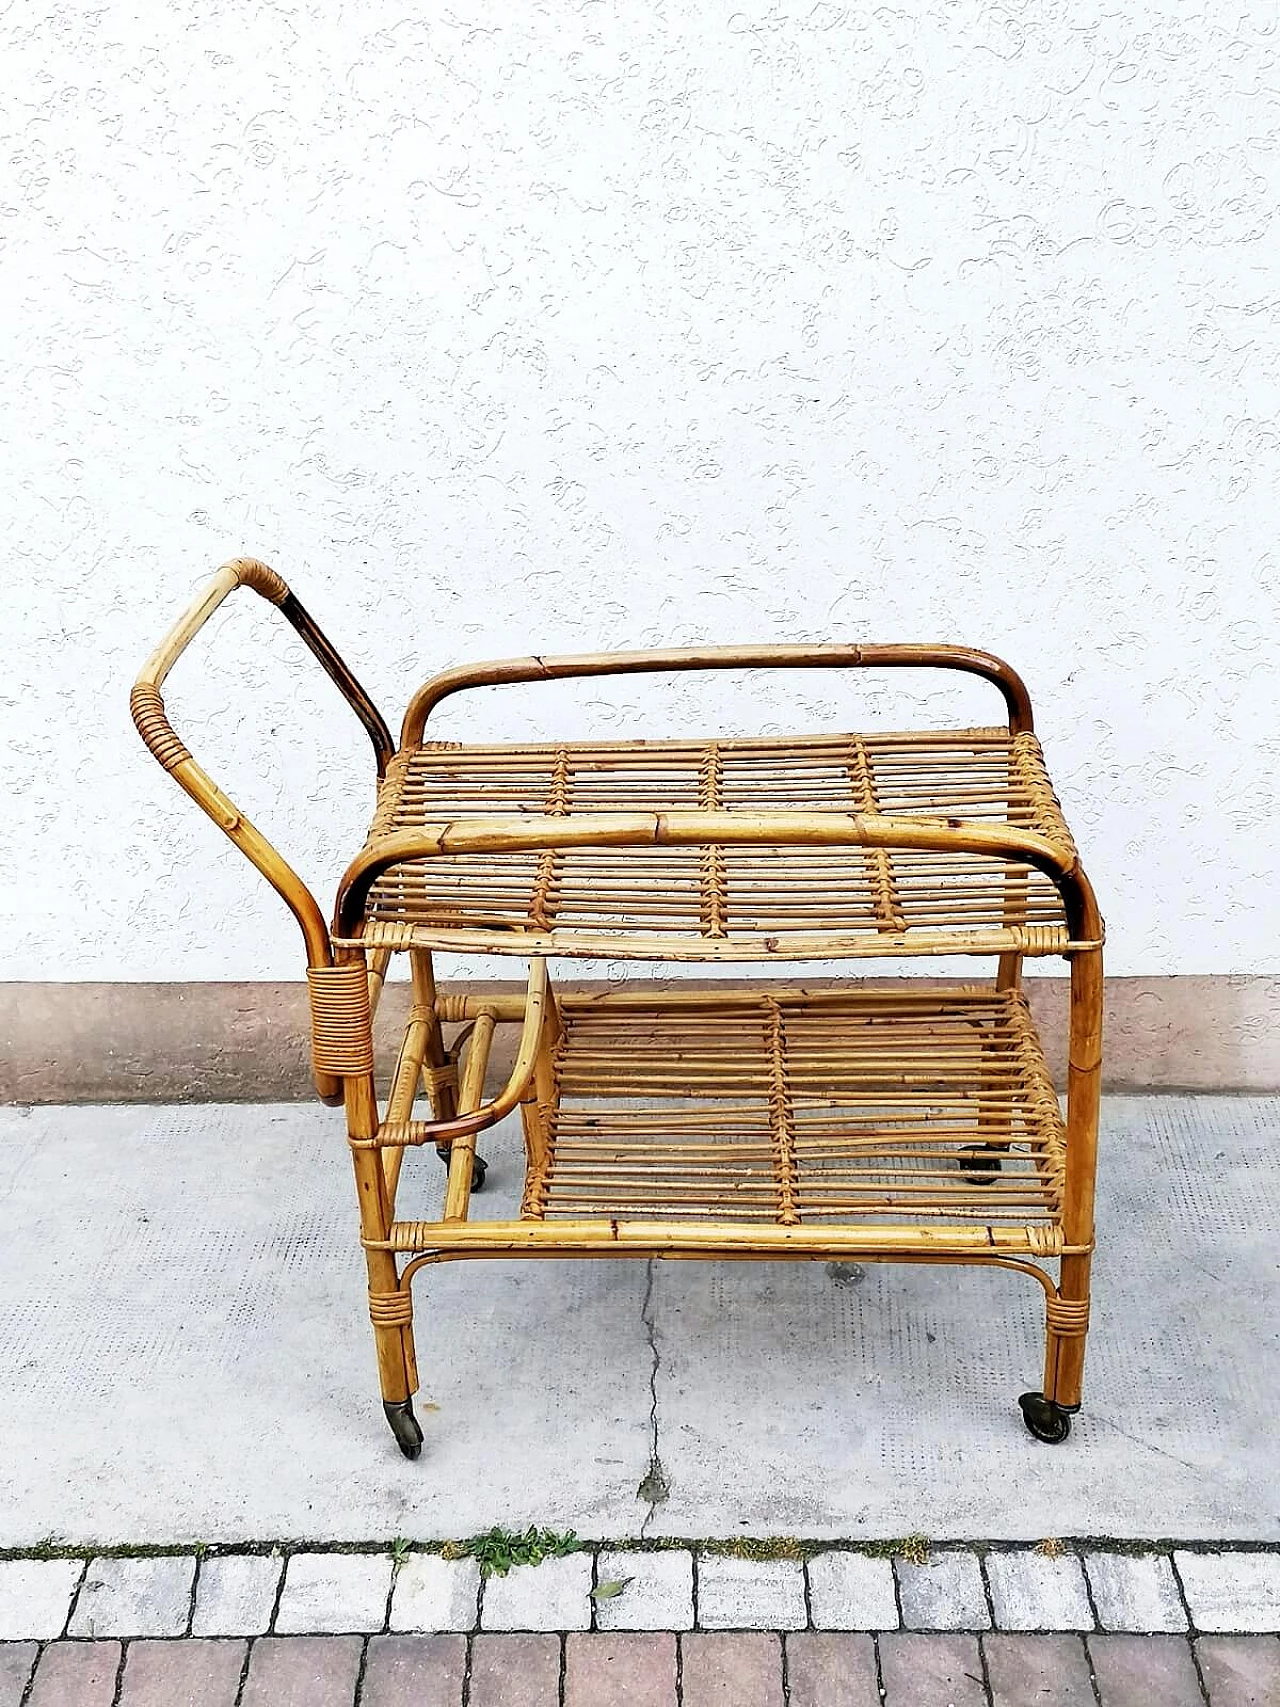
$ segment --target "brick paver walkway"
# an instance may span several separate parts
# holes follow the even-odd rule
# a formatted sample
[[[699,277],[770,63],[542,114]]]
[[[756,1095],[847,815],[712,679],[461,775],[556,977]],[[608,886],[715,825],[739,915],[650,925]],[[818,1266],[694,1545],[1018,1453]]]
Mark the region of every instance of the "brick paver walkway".
[[[266,1637],[255,1639],[153,1639],[0,1644],[0,1707],[520,1707],[812,1707],[1206,1707],[1279,1707],[1280,1639],[1273,1636],[1189,1637],[1094,1634],[828,1633],[808,1632],[566,1633]]]
[[[1280,1553],[1267,1548],[1108,1548],[1082,1543],[1031,1546],[927,1546],[921,1541],[892,1548],[749,1544],[592,1545],[488,1579],[463,1548],[260,1549],[246,1552],[0,1558],[0,1707],[678,1707],[1206,1707],[1280,1707]]]

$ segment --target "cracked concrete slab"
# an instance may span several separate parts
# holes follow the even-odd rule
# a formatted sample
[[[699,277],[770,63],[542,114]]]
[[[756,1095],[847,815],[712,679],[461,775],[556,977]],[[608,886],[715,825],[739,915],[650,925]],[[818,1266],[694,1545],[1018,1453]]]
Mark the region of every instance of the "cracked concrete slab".
[[[416,1465],[396,1453],[378,1404],[350,1173],[339,1114],[306,1105],[0,1110],[0,1435],[6,1449],[0,1545],[29,1546],[51,1535],[75,1543],[436,1538],[538,1521],[590,1536],[780,1534],[859,1539],[923,1532],[938,1538],[1038,1539],[1046,1534],[1280,1540],[1280,1484],[1272,1423],[1280,1403],[1280,1101],[1271,1098],[1109,1098],[1099,1192],[1101,1240],[1086,1409],[1066,1447],[1044,1448],[1023,1433],[1013,1400],[1038,1378],[1042,1323],[1038,1289],[1014,1274],[867,1265],[862,1280],[813,1264],[588,1262],[458,1263],[430,1271],[416,1289],[425,1451]],[[476,1209],[508,1214],[519,1198],[521,1140],[515,1122],[486,1137],[492,1186]],[[409,1160],[404,1213],[433,1214],[443,1177],[430,1153]]]
[[[641,1312],[651,1360],[649,1383],[650,1387],[649,1427],[650,1433],[650,1455],[648,1469],[637,1490],[637,1497],[649,1507],[641,1523],[639,1535],[645,1539],[659,1506],[669,1499],[670,1490],[660,1451],[658,1384],[661,1366],[661,1359],[657,1341],[657,1328],[652,1312],[652,1304],[656,1259],[650,1257],[646,1263],[646,1280]]]

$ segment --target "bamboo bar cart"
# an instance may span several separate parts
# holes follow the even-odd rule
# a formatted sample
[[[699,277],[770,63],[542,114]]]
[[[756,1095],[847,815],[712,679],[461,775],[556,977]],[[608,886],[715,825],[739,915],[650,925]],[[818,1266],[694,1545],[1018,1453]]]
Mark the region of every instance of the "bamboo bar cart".
[[[445,670],[410,700],[399,744],[340,657],[273,569],[247,558],[223,566],[146,664],[132,693],[133,718],[150,751],[276,889],[299,923],[306,949],[317,1092],[346,1110],[384,1411],[406,1457],[420,1453],[411,1283],[426,1265],[468,1257],[599,1256],[893,1260],[997,1266],[1031,1276],[1045,1291],[1046,1346],[1042,1388],[1019,1399],[1026,1426],[1041,1441],[1063,1442],[1080,1403],[1089,1306],[1102,1015],[1102,920],[1045,768],[1024,684],[992,655],[951,646],[760,646],[507,660]],[[339,882],[332,924],[296,873],[200,766],[168,722],[161,692],[170,669],[226,596],[244,586],[278,607],[347,700],[374,747],[377,797],[367,840]],[[479,686],[630,673],[768,667],[845,669],[929,667],[980,676],[1002,695],[1007,718],[996,727],[788,738],[470,746],[425,739],[429,716],[445,697]],[[632,961],[746,963],[910,957],[989,957],[994,975],[959,987],[852,979],[835,990],[774,981],[672,992],[638,982],[602,995],[555,994],[547,962],[582,956]],[[1020,983],[1024,957],[1064,956],[1070,963],[1069,1061],[1065,1120]],[[519,1108],[527,1163],[518,1219],[472,1220],[471,1197],[485,1182],[477,1135]],[[440,995],[432,975],[435,950],[482,952],[528,962],[526,995]],[[391,955],[408,954],[414,998],[385,1103],[375,1093],[372,1021]],[[395,1201],[405,1151],[431,1145],[448,1164],[443,1209],[437,1221],[398,1220]],[[486,1098],[486,1070],[497,1026],[518,1027],[514,1067],[499,1094]],[[423,1091],[431,1118],[414,1118]]]

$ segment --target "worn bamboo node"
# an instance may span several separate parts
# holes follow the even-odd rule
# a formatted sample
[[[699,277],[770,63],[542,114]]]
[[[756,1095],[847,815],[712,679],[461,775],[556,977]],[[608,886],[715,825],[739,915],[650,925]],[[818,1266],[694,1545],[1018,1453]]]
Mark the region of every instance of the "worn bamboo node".
[[[374,1056],[367,970],[361,961],[336,966],[309,967],[307,971],[312,1023],[312,1055],[316,1070],[343,1077],[358,1076],[373,1072]]]

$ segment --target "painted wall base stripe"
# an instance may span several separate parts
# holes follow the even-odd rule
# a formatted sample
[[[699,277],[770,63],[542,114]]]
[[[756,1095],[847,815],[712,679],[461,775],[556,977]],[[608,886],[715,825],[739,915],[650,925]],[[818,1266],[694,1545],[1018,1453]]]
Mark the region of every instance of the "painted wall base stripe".
[[[0,1101],[11,1103],[123,1101],[286,1101],[310,1097],[307,993],[303,983],[28,983],[0,983]],[[1266,1091],[1280,1089],[1280,977],[1224,975],[1110,979],[1107,985],[1106,1083],[1113,1089]],[[1065,1058],[1066,981],[1028,978],[1028,990],[1056,1072]],[[383,1052],[391,1049],[407,1008],[408,986],[390,985],[376,1027]],[[493,1053],[493,1072],[506,1072],[514,1042],[512,1028],[503,1027]],[[603,983],[564,979],[561,989],[603,989]],[[504,982],[483,989],[519,990],[523,986]],[[805,980],[819,986],[836,980]]]

